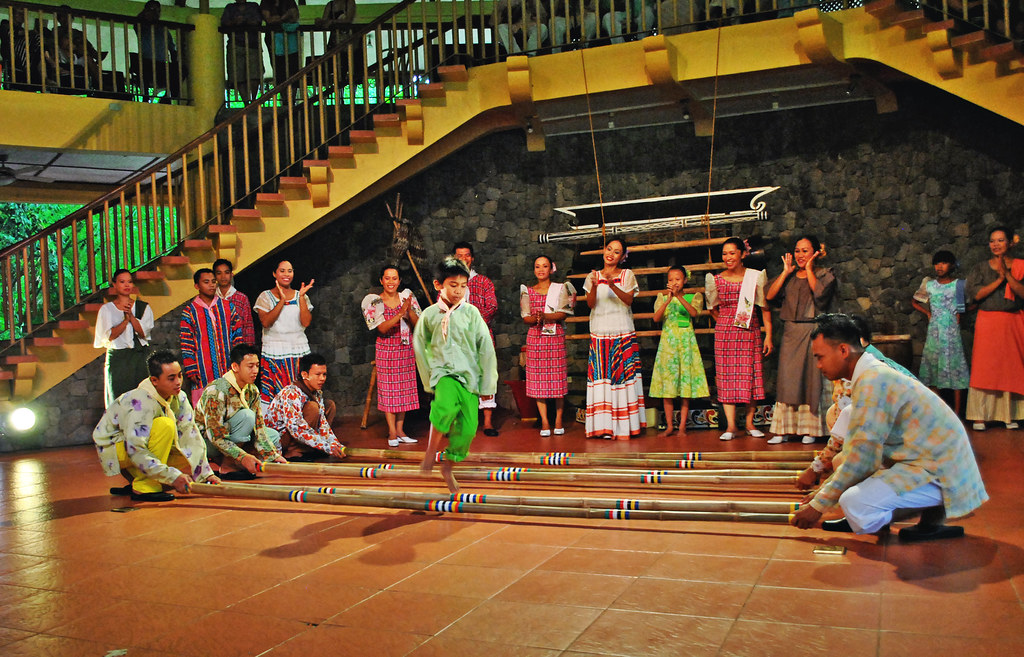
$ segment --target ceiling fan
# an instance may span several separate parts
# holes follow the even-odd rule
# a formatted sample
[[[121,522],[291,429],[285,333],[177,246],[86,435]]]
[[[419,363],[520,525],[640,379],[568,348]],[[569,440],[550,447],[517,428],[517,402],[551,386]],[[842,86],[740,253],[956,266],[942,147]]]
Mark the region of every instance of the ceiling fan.
[[[16,169],[7,166],[8,154],[0,153],[0,187],[10,185],[18,181],[28,181],[44,183],[52,183],[54,179],[33,175],[44,168],[44,165],[39,165],[24,167]]]

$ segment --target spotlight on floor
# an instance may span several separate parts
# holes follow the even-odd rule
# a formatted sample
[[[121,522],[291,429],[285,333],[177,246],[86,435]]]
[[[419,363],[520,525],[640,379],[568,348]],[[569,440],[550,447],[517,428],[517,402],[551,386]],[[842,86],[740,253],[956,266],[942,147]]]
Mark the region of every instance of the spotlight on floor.
[[[8,426],[13,430],[19,432],[26,432],[32,429],[36,423],[36,414],[30,409],[26,407],[20,407],[12,411],[8,418]]]

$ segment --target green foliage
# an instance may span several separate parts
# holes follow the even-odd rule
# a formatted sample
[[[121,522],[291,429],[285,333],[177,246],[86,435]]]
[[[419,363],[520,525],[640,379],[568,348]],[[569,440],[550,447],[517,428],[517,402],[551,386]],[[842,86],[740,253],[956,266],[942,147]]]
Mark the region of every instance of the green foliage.
[[[0,251],[37,233],[80,208],[79,205],[14,203],[0,203]]]
[[[85,216],[44,238],[38,238],[0,262],[3,272],[10,271],[10,279],[5,275],[0,290],[0,346],[12,338],[21,339],[33,327],[52,321],[61,313],[106,285],[110,272],[122,266],[134,270],[173,249],[181,238],[176,208],[129,205],[108,207],[107,214]],[[0,206],[0,233],[2,249],[39,233],[78,208],[74,206],[7,204]]]

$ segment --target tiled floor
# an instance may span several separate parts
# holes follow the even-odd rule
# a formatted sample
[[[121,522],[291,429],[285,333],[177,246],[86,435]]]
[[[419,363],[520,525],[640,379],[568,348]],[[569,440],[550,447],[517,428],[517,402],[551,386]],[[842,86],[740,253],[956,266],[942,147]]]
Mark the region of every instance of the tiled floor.
[[[110,512],[131,503],[110,496],[91,447],[12,455],[1,459],[3,519],[0,529],[0,655],[309,656],[397,656],[780,655],[983,656],[1024,655],[1024,505],[1024,432],[992,429],[973,437],[992,500],[963,524],[969,535],[964,540],[915,545],[765,524],[589,520],[440,514],[195,497],[164,504],[140,504],[130,513]],[[563,437],[541,440],[534,429],[508,418],[498,438],[479,438],[474,451],[679,451],[805,448],[789,444],[773,448],[749,438],[722,445],[711,432],[694,433],[682,440],[651,437],[629,442],[585,441],[577,424]],[[353,446],[382,447],[379,422],[365,432],[345,423],[339,432]],[[561,489],[559,495],[615,497],[614,489]],[[326,479],[276,476],[263,483],[327,483]],[[843,557],[814,554],[819,544],[845,545]],[[504,489],[535,496],[550,487],[503,485]],[[497,488],[466,482],[465,492]],[[396,481],[404,491],[424,486]]]

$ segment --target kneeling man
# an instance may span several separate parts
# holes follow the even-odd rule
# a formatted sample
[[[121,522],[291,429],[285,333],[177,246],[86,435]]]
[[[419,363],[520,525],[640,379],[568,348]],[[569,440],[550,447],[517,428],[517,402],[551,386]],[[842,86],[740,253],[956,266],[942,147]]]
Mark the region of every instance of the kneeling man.
[[[301,357],[299,363],[300,381],[287,386],[278,393],[271,403],[266,416],[267,425],[281,433],[281,445],[285,458],[292,460],[312,460],[320,451],[341,459],[345,457],[344,447],[331,428],[336,408],[333,401],[325,400],[322,392],[327,376],[326,360],[318,354],[312,353]]]
[[[176,498],[162,489],[167,486],[182,494],[187,493],[190,482],[221,483],[209,466],[206,447],[194,421],[193,412],[187,396],[181,390],[183,380],[181,366],[177,355],[167,350],[159,350],[150,355],[146,363],[150,377],[140,383],[138,387],[123,394],[110,404],[94,431],[93,437],[103,469],[108,476],[123,475],[130,483],[127,487],[110,489],[112,494],[130,495],[134,501],[168,501]]]
[[[244,480],[256,478],[260,461],[286,462],[280,452],[280,437],[276,430],[265,427],[260,402],[260,391],[254,384],[259,374],[260,362],[259,351],[251,345],[241,344],[232,348],[230,354],[230,370],[223,376],[212,381],[202,392],[196,408],[196,423],[201,433],[209,443],[211,460],[219,463],[220,478],[227,480]]]
[[[846,518],[822,523],[822,529],[872,534],[888,526],[895,514],[922,513],[918,525],[899,532],[902,540],[926,540],[963,536],[963,528],[944,525],[944,518],[965,516],[988,499],[965,428],[947,404],[920,382],[896,371],[864,351],[856,324],[846,315],[821,315],[812,334],[812,353],[821,372],[831,380],[846,378],[852,381],[850,423],[846,440],[848,455],[829,481],[793,516],[793,524],[804,529],[817,526],[823,512],[839,504]]]

